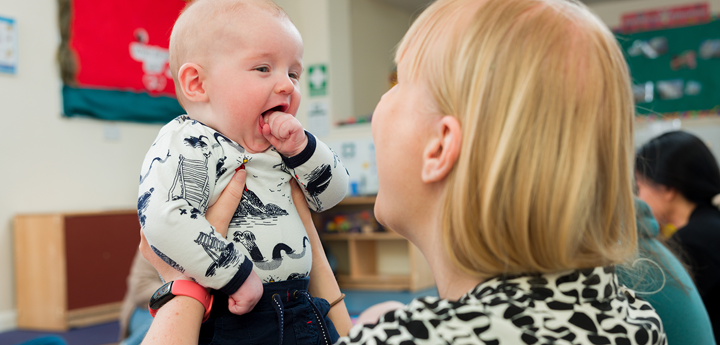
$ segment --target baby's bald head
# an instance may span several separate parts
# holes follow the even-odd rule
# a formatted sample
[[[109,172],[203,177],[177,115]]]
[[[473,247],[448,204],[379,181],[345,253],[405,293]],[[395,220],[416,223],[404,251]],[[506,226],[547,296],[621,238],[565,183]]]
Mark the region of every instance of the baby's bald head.
[[[169,50],[169,66],[175,85],[176,95],[183,106],[183,98],[178,79],[178,72],[183,63],[192,62],[207,66],[209,59],[217,48],[222,48],[227,42],[222,39],[229,33],[242,32],[242,26],[245,16],[249,15],[258,10],[264,11],[281,18],[290,19],[282,8],[270,0],[195,0],[189,2],[176,21],[170,37]]]

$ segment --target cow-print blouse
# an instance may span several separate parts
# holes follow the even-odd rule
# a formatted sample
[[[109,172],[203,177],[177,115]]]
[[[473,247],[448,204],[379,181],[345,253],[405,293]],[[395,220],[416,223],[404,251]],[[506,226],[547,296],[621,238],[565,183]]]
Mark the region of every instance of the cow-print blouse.
[[[620,344],[668,344],[661,321],[653,308],[648,302],[636,297],[635,292],[619,284],[613,267],[599,267],[592,269],[579,270],[555,274],[541,274],[493,278],[480,284],[455,302],[435,297],[427,297],[414,300],[403,309],[390,312],[381,317],[378,324],[357,326],[350,330],[349,337],[341,338],[337,344]]]

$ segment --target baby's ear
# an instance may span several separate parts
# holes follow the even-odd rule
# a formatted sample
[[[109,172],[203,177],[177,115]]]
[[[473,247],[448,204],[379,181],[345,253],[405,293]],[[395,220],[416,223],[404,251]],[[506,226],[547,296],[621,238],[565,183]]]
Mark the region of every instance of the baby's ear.
[[[197,64],[193,63],[185,63],[180,68],[178,72],[178,81],[184,97],[191,102],[205,102],[208,100],[208,96],[204,86],[204,82],[205,76],[203,68]]]

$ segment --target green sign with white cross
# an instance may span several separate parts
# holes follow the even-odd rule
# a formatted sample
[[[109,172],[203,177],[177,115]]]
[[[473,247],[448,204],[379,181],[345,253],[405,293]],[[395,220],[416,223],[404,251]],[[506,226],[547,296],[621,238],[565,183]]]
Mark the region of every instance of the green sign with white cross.
[[[325,64],[316,64],[308,67],[308,71],[309,91],[311,97],[320,96],[325,96],[327,93],[327,80],[328,82],[327,68]]]

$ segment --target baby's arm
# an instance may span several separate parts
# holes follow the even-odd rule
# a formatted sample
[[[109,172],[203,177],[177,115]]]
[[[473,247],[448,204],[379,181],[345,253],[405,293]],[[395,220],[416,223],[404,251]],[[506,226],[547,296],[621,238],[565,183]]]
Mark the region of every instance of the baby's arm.
[[[310,133],[305,132],[301,124],[293,115],[281,112],[275,112],[266,116],[263,128],[263,134],[266,138],[282,156],[286,166],[292,173],[294,178],[300,183],[309,205],[313,210],[318,212],[333,207],[343,199],[346,195],[349,177],[347,171],[337,155],[323,143],[317,140]]]
[[[345,196],[347,191],[349,178],[348,172],[336,154],[324,143],[307,132],[308,144],[302,152],[292,157],[283,157],[284,164],[299,184],[311,209],[317,212],[321,212],[338,204]]]
[[[148,153],[142,171],[138,203],[138,212],[142,229],[153,252],[176,270],[205,287],[216,289],[230,295],[237,292],[252,272],[252,262],[237,249],[234,243],[228,241],[215,230],[204,216],[215,181],[215,165],[213,161],[213,153],[210,149],[212,144],[211,139],[201,133],[162,132]]]

